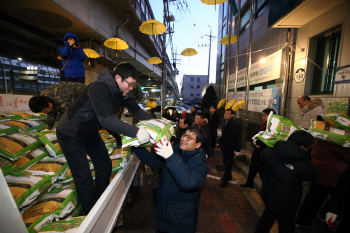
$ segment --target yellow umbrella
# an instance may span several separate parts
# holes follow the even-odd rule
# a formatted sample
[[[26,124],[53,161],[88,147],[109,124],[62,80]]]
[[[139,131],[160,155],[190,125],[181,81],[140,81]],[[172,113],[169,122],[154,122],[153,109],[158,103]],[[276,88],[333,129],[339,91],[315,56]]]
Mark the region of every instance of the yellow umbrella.
[[[227,1],[228,0],[201,0],[202,3],[209,5],[215,5],[215,9],[216,11],[216,6],[217,4],[221,4]]]
[[[246,102],[243,100],[236,102],[232,107],[231,109],[234,111],[236,111],[240,108],[244,106]]]
[[[217,107],[218,109],[222,107],[226,102],[226,98],[222,98],[224,99],[220,100]]]
[[[105,46],[112,49],[121,50],[128,49],[129,47],[127,43],[123,40],[119,38],[111,38],[107,40],[104,43]]]
[[[162,63],[162,60],[158,57],[151,57],[147,62],[147,63],[152,64],[158,64]]]
[[[228,45],[229,41],[229,36],[227,35],[223,37],[220,41],[220,43],[224,45]],[[230,44],[236,43],[237,41],[237,36],[235,35],[231,35],[230,38]]]
[[[166,26],[160,22],[154,19],[152,19],[145,21],[139,28],[140,32],[141,32],[148,35],[158,35],[164,33],[166,30]],[[153,41],[154,43],[154,39],[153,37]]]
[[[99,55],[95,50],[86,48],[84,49],[83,50],[85,54],[86,54],[88,58],[96,58],[100,57],[100,53]]]
[[[197,54],[197,51],[195,49],[191,48],[188,48],[184,49],[181,53],[181,55],[186,56],[193,56]]]
[[[59,60],[62,60],[62,57],[61,56],[57,56],[58,61]]]
[[[233,99],[227,103],[225,107],[225,110],[229,109],[235,104],[236,100],[234,99]]]

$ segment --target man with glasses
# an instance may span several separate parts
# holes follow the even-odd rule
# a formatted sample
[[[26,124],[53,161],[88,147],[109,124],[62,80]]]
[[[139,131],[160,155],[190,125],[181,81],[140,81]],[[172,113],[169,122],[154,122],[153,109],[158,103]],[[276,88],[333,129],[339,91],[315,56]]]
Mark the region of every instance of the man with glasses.
[[[123,106],[127,108],[132,114],[142,120],[146,120],[151,119],[151,116],[141,109],[134,101],[132,97],[131,91],[136,84],[138,73],[136,69],[129,63],[121,63],[112,72],[106,68],[98,75],[98,80],[89,84],[80,96],[67,110],[58,123],[56,134],[59,143],[70,167],[77,192],[78,198],[81,203],[86,215],[91,210],[108,185],[112,169],[112,164],[105,145],[98,132],[100,129],[104,128],[113,134],[121,134],[131,137],[137,137],[141,144],[149,141],[149,135],[145,130],[121,121],[115,117],[115,113]],[[86,154],[89,155],[93,163],[96,175],[95,186],[92,178]]]
[[[202,129],[195,127],[189,127],[186,132],[182,135],[180,143],[172,147],[170,142],[161,140],[155,144],[156,155],[145,150],[147,149],[140,147],[132,149],[142,162],[151,167],[157,167],[162,168],[161,177],[157,200],[157,232],[182,232],[191,233],[196,231],[199,203],[201,188],[209,171],[206,161],[205,152],[201,146],[205,139],[205,134]]]

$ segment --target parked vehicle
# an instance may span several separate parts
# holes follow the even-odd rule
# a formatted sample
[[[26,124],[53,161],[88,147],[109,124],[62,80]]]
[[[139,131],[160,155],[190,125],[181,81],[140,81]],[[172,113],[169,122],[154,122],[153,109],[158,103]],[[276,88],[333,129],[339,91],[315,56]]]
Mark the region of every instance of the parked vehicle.
[[[148,98],[147,101],[147,109],[150,109],[158,106],[158,102],[157,98]]]

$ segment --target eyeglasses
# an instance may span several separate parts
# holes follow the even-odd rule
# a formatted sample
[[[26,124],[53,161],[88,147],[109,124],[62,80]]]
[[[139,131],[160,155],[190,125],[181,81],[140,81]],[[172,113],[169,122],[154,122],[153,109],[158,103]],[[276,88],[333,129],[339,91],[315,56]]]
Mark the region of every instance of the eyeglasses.
[[[129,86],[130,87],[135,88],[136,87],[136,83],[132,84],[130,84],[125,78],[124,80]]]
[[[185,138],[187,139],[185,140],[195,140],[192,136],[185,134],[183,134],[182,137]]]

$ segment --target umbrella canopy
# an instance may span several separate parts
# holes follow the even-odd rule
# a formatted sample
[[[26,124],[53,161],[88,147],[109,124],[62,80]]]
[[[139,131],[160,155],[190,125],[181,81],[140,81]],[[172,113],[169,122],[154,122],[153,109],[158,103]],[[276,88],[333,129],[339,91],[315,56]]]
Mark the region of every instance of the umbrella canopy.
[[[228,0],[201,0],[202,3],[209,5],[215,5],[215,9],[216,11],[216,6],[217,4],[221,4],[227,1]]]
[[[195,49],[191,48],[187,48],[181,52],[181,55],[186,56],[193,56],[197,54],[197,51]]]
[[[96,58],[100,57],[100,53],[99,55],[95,50],[91,49],[88,49],[86,48],[82,50],[84,51],[84,52],[88,58]]]
[[[112,49],[121,50],[128,49],[129,47],[127,43],[123,40],[119,38],[111,38],[107,40],[104,43],[105,46]]]
[[[224,99],[220,100],[217,107],[218,109],[222,107],[226,102],[226,98],[222,98]]]
[[[227,103],[225,107],[225,110],[229,109],[235,104],[236,100],[234,99],[233,99]]]
[[[227,35],[223,37],[220,41],[220,43],[224,45],[228,45],[229,41],[229,35]],[[237,36],[235,35],[231,35],[230,38],[230,44],[236,43],[237,41]]]
[[[62,57],[61,56],[57,56],[58,61],[59,60],[62,60]]]
[[[243,100],[236,102],[232,107],[231,109],[234,111],[236,111],[240,108],[244,106],[246,102]]]
[[[162,60],[158,57],[151,57],[147,62],[147,63],[152,64],[158,64],[162,63]]]
[[[150,35],[158,35],[164,33],[166,30],[166,26],[160,22],[154,19],[153,19],[145,21],[139,28],[139,31],[145,34]],[[153,41],[154,43],[154,39],[153,37]]]

